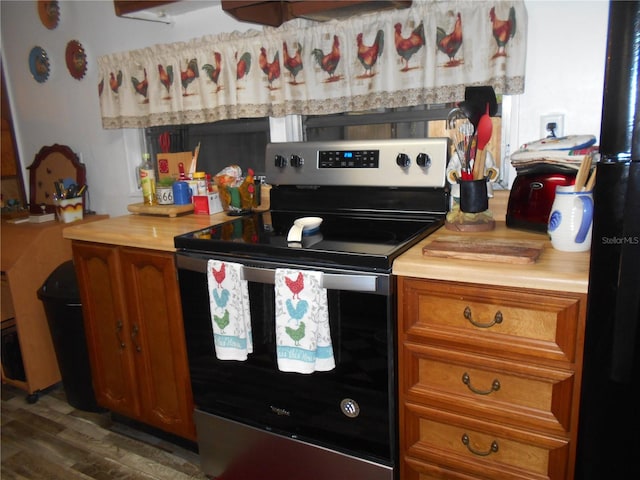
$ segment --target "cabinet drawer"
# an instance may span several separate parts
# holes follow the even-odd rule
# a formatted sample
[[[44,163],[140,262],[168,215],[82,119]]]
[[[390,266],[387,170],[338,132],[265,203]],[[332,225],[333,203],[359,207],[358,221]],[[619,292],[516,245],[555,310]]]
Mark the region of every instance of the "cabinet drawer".
[[[581,309],[585,308],[581,295],[571,296],[566,293],[543,292],[530,290],[496,287],[485,287],[480,285],[411,279],[402,279],[399,304],[401,309],[402,327],[407,338],[426,339],[449,343],[466,348],[472,348],[478,352],[510,357],[517,356],[533,357],[537,360],[574,362],[576,358],[576,341],[578,321]]]
[[[403,443],[404,461],[413,458],[429,463],[438,464],[462,473],[495,480],[519,478],[524,479],[564,479],[567,471],[568,453],[568,440],[496,424],[410,403],[405,403],[403,415],[405,424]]]
[[[570,430],[571,402],[575,376],[574,372],[543,367],[407,342],[403,349],[403,370],[400,375],[401,394],[414,401],[433,405],[446,409],[460,410],[481,418],[489,417],[498,422],[538,429],[551,430],[563,436]]]

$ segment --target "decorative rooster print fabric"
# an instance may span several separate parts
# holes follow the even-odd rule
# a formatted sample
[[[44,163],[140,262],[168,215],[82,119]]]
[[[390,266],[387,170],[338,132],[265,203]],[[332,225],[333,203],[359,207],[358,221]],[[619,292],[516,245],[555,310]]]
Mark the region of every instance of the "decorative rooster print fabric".
[[[497,44],[498,48],[493,58],[502,57],[506,56],[506,46],[510,39],[514,38],[516,31],[516,15],[515,8],[511,7],[509,10],[509,14],[508,19],[502,20],[497,17],[495,7],[492,7],[489,13],[489,15],[492,25],[492,29],[493,35]]]
[[[210,308],[216,357],[221,360],[246,360],[253,349],[248,289],[248,283],[242,279],[242,265],[214,260],[209,260],[207,266],[207,278],[210,303]]]
[[[280,69],[279,52],[276,52],[271,62],[268,61],[267,52],[266,48],[262,47],[260,50],[259,61],[259,65],[261,69],[266,76],[269,84],[269,89],[273,89],[273,82],[279,78],[280,78]]]
[[[448,67],[454,67],[459,65],[464,61],[460,59],[456,59],[456,56],[462,45],[463,39],[461,14],[457,12],[455,23],[451,32],[447,33],[445,29],[441,27],[437,27],[437,33],[436,42],[438,50],[443,53],[449,58],[445,66]]]
[[[283,43],[283,63],[285,68],[286,68],[293,78],[292,85],[296,85],[300,82],[297,81],[297,75],[303,70],[304,66],[302,58],[302,47],[299,43],[295,42],[294,49],[295,47],[295,52],[291,55],[286,40]]]
[[[498,95],[523,93],[526,55],[527,17],[524,0],[450,0],[422,0],[405,9],[389,10],[327,22],[314,22],[296,18],[279,27],[207,36],[187,42],[164,45],[98,57],[98,88],[104,128],[134,128],[168,124],[180,117],[184,123],[204,123],[233,118],[279,117],[291,114],[318,115],[461,101],[466,85],[491,85]]]
[[[409,61],[425,44],[424,24],[422,22],[405,38],[402,33],[402,23],[396,23],[394,27],[395,31],[395,35],[394,37],[396,50],[398,54],[403,60],[404,66],[401,70],[405,72],[409,70]],[[413,68],[419,68],[418,66]]]
[[[315,60],[320,69],[328,74],[329,78],[324,81],[328,82],[334,82],[339,80],[343,77],[336,75],[336,70],[340,62],[341,57],[340,42],[338,35],[333,35],[333,41],[330,49],[326,55],[321,48],[316,48],[312,50],[311,55]]]
[[[373,76],[373,68],[380,56],[381,58],[384,48],[384,31],[379,29],[372,45],[370,46],[365,45],[363,39],[363,33],[358,33],[356,40],[358,49],[357,52],[358,59],[364,68],[365,72],[364,77],[369,77]]]
[[[276,344],[278,368],[282,371],[309,374],[315,371],[328,371],[336,367],[331,340],[328,313],[327,292],[321,285],[322,273],[318,272],[286,269],[277,269],[275,277]]]

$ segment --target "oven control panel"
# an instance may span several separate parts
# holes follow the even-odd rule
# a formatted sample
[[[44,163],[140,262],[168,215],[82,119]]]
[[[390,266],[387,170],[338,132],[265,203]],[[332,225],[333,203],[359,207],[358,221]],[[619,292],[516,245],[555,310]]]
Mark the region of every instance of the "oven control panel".
[[[330,150],[328,151],[322,150],[318,152],[318,168],[379,168],[379,156],[380,152],[377,150],[338,150],[340,151]]]
[[[370,140],[311,142],[285,142],[268,144],[266,150],[266,179],[269,184],[277,185],[385,186],[398,187],[444,187],[449,147],[449,138],[429,138],[423,139]]]

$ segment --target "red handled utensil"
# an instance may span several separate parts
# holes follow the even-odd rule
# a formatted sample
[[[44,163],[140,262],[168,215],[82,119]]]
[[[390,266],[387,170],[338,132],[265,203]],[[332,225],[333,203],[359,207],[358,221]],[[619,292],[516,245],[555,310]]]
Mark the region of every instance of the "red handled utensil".
[[[489,102],[486,105],[486,111],[479,120],[477,128],[477,150],[473,167],[473,179],[477,180],[484,177],[486,152],[485,148],[491,137],[493,127],[490,115],[489,114]]]
[[[170,151],[170,134],[167,132],[163,132],[163,133],[159,135],[159,143],[161,150],[162,153],[169,153]]]

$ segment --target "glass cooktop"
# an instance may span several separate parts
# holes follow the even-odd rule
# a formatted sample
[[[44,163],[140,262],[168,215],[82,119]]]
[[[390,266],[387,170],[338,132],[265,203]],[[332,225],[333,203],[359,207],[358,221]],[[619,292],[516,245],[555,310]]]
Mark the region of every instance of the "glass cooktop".
[[[203,253],[219,254],[240,259],[248,259],[278,261],[305,266],[310,265],[347,267],[364,270],[390,271],[393,259],[443,224],[444,215],[433,215],[403,218],[376,215],[358,214],[324,213],[320,215],[322,222],[319,229],[303,234],[300,242],[288,242],[287,237],[290,229],[296,219],[302,216],[299,212],[270,211],[232,218],[223,223],[175,237],[174,244],[179,250]]]

